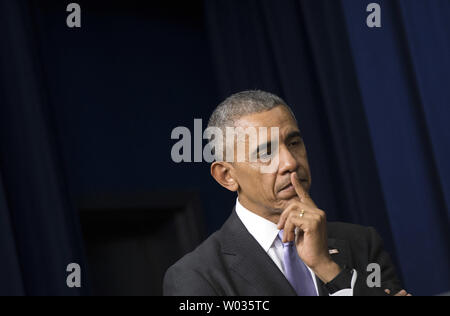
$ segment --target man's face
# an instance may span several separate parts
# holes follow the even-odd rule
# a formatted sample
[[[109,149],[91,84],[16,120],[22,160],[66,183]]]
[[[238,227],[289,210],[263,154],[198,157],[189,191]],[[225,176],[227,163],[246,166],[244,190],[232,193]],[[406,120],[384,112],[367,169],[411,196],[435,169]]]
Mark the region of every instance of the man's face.
[[[311,179],[305,146],[296,122],[288,110],[283,106],[279,106],[267,111],[253,114],[245,116],[236,121],[236,127],[243,127],[241,128],[253,127],[257,128],[262,127],[268,128],[268,134],[267,141],[270,142],[270,127],[276,127],[279,129],[278,152],[278,157],[279,161],[278,168],[275,168],[273,173],[261,173],[261,166],[265,163],[258,160],[255,162],[246,161],[233,163],[233,168],[232,173],[239,186],[238,193],[240,203],[247,208],[257,212],[267,217],[279,215],[288,205],[290,201],[298,198],[294,189],[291,184],[290,177],[291,173],[297,173],[303,187],[308,191],[311,184]],[[246,148],[250,154],[258,149],[246,139]],[[259,138],[257,143],[258,147],[262,145],[261,141]]]

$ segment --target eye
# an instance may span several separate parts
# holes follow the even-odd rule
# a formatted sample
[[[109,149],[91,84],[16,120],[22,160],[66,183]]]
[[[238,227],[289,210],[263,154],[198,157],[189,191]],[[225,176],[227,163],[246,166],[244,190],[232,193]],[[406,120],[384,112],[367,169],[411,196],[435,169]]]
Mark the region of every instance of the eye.
[[[258,158],[271,156],[272,154],[272,143],[269,143],[264,146],[259,147],[257,152]]]
[[[266,150],[263,150],[263,148],[258,148],[258,158],[271,156],[272,154],[272,146],[269,142],[266,147]]]

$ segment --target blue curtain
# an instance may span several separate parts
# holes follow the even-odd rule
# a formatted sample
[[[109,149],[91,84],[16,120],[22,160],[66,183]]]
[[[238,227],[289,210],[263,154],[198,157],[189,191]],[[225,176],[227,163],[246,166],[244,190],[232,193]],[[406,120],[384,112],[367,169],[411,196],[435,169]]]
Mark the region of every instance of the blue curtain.
[[[221,100],[235,91],[254,88],[269,90],[285,98],[294,108],[307,144],[313,176],[312,196],[327,213],[330,220],[338,220],[374,226],[382,235],[387,249],[393,255],[408,290],[414,294],[436,294],[450,290],[450,238],[449,234],[450,168],[450,132],[446,125],[449,118],[450,40],[448,36],[450,9],[448,0],[415,1],[289,0],[206,0],[204,4],[209,37]],[[76,295],[89,293],[78,218],[66,189],[64,169],[61,165],[58,129],[54,125],[55,108],[47,85],[36,32],[37,28],[29,0],[0,0],[0,31],[3,41],[0,47],[0,255],[0,294],[29,295]],[[381,5],[382,28],[370,30],[366,25],[366,5],[374,1]],[[82,289],[66,287],[66,266],[74,261],[82,266]],[[213,217],[219,217],[215,208]]]
[[[222,98],[240,90],[256,88],[271,91],[280,95],[293,107],[305,137],[313,176],[312,196],[327,213],[330,220],[338,220],[374,226],[380,233],[399,268],[406,289],[416,295],[441,293],[450,290],[449,185],[449,130],[446,125],[450,115],[450,108],[446,104],[450,98],[450,42],[448,37],[450,9],[449,1],[380,1],[382,25],[380,29],[368,28],[366,24],[366,7],[371,1],[293,1],[250,0],[240,1],[215,0],[204,2],[211,44],[220,91]]]
[[[70,205],[56,150],[57,138],[52,127],[52,119],[46,98],[46,87],[43,79],[38,47],[34,35],[35,27],[28,1],[0,1],[0,31],[2,35],[2,44],[0,48],[0,255],[0,295],[76,295],[87,293],[86,273],[76,212]],[[69,274],[66,270],[69,263],[78,263],[81,267],[82,288],[69,288],[65,280]]]
[[[418,293],[438,293],[450,289],[450,240],[449,236],[450,168],[450,130],[447,125],[450,118],[450,91],[449,87],[450,79],[450,2],[445,0],[421,1],[379,1],[382,9],[382,26],[379,30],[358,27],[364,4],[349,0],[342,3],[364,108],[367,118],[379,174],[397,251],[408,286],[416,288]]]

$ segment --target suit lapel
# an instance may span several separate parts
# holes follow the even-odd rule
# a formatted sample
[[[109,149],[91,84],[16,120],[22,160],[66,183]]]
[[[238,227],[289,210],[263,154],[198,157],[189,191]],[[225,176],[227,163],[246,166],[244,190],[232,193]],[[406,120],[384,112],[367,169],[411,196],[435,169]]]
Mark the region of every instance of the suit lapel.
[[[222,229],[222,252],[229,257],[229,268],[249,283],[255,290],[255,295],[273,295],[290,296],[297,295],[295,291],[276,265],[250,233],[247,230],[244,225],[238,217],[234,209],[232,213]]]
[[[221,232],[222,236],[222,252],[229,257],[229,268],[239,275],[255,288],[256,295],[270,295],[293,296],[297,295],[295,291],[286,278],[273,261],[245,227],[234,210],[222,228]],[[333,250],[330,255],[332,260],[336,262],[339,266],[349,265],[351,260],[348,245],[346,241],[333,238],[328,238],[328,249]],[[328,294],[322,281],[316,277],[320,297],[329,295]]]

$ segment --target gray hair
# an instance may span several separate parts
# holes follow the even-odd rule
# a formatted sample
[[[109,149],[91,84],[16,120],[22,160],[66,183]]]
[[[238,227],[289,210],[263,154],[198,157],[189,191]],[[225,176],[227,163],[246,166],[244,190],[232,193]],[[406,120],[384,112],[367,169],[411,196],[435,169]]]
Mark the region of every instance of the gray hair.
[[[259,90],[248,90],[233,94],[217,106],[213,112],[208,122],[208,128],[219,128],[225,136],[226,127],[235,127],[235,121],[244,116],[267,111],[279,106],[283,106],[288,109],[295,121],[297,121],[291,109],[283,99],[271,93]],[[216,161],[221,159],[214,153]],[[224,153],[227,146],[224,143]],[[212,141],[211,135],[208,140]]]
[[[285,106],[290,112],[295,121],[296,119],[291,109],[283,99],[271,93],[259,90],[248,90],[233,94],[216,107],[211,116],[208,123],[208,127],[217,127],[224,130],[226,126],[233,126],[236,120],[246,115],[268,111],[278,106]]]

